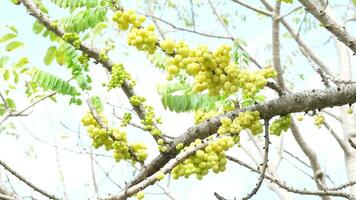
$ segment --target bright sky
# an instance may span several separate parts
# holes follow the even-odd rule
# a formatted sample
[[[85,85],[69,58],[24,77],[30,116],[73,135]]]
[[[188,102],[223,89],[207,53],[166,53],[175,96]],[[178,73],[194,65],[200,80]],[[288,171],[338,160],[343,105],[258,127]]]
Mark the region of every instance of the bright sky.
[[[46,101],[36,107],[29,117],[10,120],[18,126],[14,132],[19,135],[18,139],[8,135],[0,134],[0,158],[41,188],[62,196],[62,187],[54,148],[42,142],[53,144],[57,143],[61,147],[58,151],[60,164],[63,171],[66,190],[70,199],[79,199],[92,198],[93,194],[89,155],[78,154],[63,150],[66,148],[78,151],[78,145],[85,147],[89,151],[90,141],[84,129],[80,124],[80,119],[86,111],[86,106],[68,106],[68,97],[58,97],[58,104]],[[165,76],[151,65],[145,55],[137,52],[131,48],[122,47],[122,39],[117,51],[111,54],[114,60],[120,60],[139,82],[136,88],[139,94],[146,96],[149,104],[154,105],[157,114],[161,115],[164,123],[161,129],[172,135],[178,135],[188,128],[193,125],[193,114],[176,114],[165,110],[161,104],[159,95],[155,93],[157,84],[165,83]],[[230,162],[227,171],[218,175],[210,174],[201,181],[191,178],[187,180],[170,181],[170,189],[177,199],[186,199],[203,200],[216,199],[211,195],[215,191],[229,197],[241,197],[253,188],[257,180],[257,175]],[[7,0],[1,0],[0,7],[0,34],[4,25],[15,25],[19,31],[19,40],[25,42],[25,47],[11,56],[15,57],[27,55],[32,65],[65,77],[69,77],[69,73],[65,68],[54,65],[48,66],[43,65],[43,56],[46,50],[51,44],[48,40],[32,33],[33,18],[27,14],[23,6],[14,6]],[[237,27],[231,30],[234,36],[244,39],[248,45],[248,50],[254,54],[260,63],[269,64],[271,59],[270,46],[270,20],[262,18],[234,4],[228,3],[217,8],[222,12],[229,13],[231,20],[235,13],[247,16],[247,22],[235,21]],[[345,182],[344,164],[343,155],[336,143],[325,130],[316,128],[310,118],[300,123],[303,134],[310,145],[315,148],[322,166],[325,171],[330,174],[336,185]],[[94,166],[101,197],[109,193],[117,193],[120,189],[107,179],[103,173],[102,169],[108,172],[110,177],[118,183],[122,185],[132,177],[133,169],[126,163],[115,163],[111,157],[97,157],[99,165]],[[302,55],[298,54],[290,59],[294,62],[289,64],[285,58],[282,62],[289,67],[287,77],[293,77],[296,89],[310,89],[310,86],[319,87],[314,80],[319,80]],[[336,70],[337,65],[336,52],[332,49],[333,41],[324,46],[320,45],[327,40],[330,35],[322,28],[303,33],[302,37],[332,69]],[[109,93],[100,85],[108,79],[102,67],[93,65],[91,73],[94,81],[92,94],[105,96],[106,101],[128,107],[127,101],[120,90],[115,90]],[[315,188],[314,182],[287,162],[283,161],[278,172],[280,177],[291,185],[301,188]],[[220,35],[225,35],[224,31],[215,20],[208,7],[203,6],[196,11],[198,15],[197,19],[198,29],[204,32],[213,32]],[[213,49],[219,44],[229,42],[220,40],[206,38],[183,32],[174,32],[167,35],[178,40],[183,38],[193,46],[199,44],[207,44]],[[149,134],[133,128],[128,128],[129,139],[147,142],[151,150],[150,160],[158,153]],[[285,148],[306,160],[294,141],[289,132],[285,134]],[[11,182],[20,194],[32,194],[41,199],[41,197],[15,178],[9,174]],[[294,41],[283,38],[282,54],[283,58],[291,56],[293,51],[297,50]],[[277,199],[275,193],[269,190],[265,184],[253,199]],[[164,196],[159,196],[148,193],[161,192],[157,187],[150,187],[145,190],[147,200],[162,199],[168,199]],[[241,150],[233,149],[231,154],[251,163],[247,156]],[[272,156],[276,155],[276,147],[279,143],[280,138],[272,137]],[[167,11],[162,13],[166,20],[176,22],[176,17]],[[123,1],[127,7],[138,8],[142,12],[142,7],[136,6],[137,1]],[[24,97],[16,98],[19,108],[25,106],[27,102]],[[320,198],[295,195],[295,199],[318,199]],[[285,6],[283,12],[289,11],[298,4]],[[62,122],[75,131],[73,132],[64,128],[59,122]],[[341,134],[341,128],[338,124],[333,123],[337,131]],[[306,80],[302,81],[298,78],[298,74],[303,74]],[[254,149],[245,138],[243,141],[249,148]],[[62,16],[65,12],[56,12],[54,16]],[[0,178],[5,179],[3,170],[1,168]],[[94,150],[94,153],[105,153],[104,150]],[[111,113],[110,107],[106,107],[106,114]],[[77,144],[79,136],[82,143]],[[166,185],[167,179],[160,183]],[[303,168],[310,174],[311,170]],[[80,130],[80,136],[75,132]],[[2,46],[0,53],[4,53]],[[343,0],[340,4],[347,2]],[[342,8],[336,11],[341,12]]]

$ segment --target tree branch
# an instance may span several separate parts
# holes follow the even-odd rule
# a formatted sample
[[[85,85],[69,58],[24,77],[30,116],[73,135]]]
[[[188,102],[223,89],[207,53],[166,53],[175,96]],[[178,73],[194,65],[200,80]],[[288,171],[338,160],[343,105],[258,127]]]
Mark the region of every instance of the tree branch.
[[[294,193],[305,195],[324,196],[337,196],[345,198],[349,200],[356,200],[356,198],[351,194],[342,192],[338,192],[331,190],[322,190],[312,191],[304,189],[297,189],[293,187],[287,185],[283,182],[269,175],[265,175],[265,178],[269,180],[270,182],[274,183],[279,186],[279,187],[288,191]],[[241,161],[229,155],[227,155],[227,159],[236,163],[256,173],[262,173],[257,169],[256,169]],[[348,183],[340,186],[337,188],[343,188],[348,187],[353,184]]]
[[[328,30],[340,41],[350,48],[354,53],[355,56],[356,54],[356,39],[351,36],[346,30],[344,26],[342,26],[339,24],[333,19],[330,16],[326,11],[325,9],[321,8],[310,1],[308,0],[299,0],[299,1],[306,9],[309,12],[318,20],[321,22],[324,27]]]
[[[21,181],[39,193],[49,198],[50,199],[56,200],[60,200],[61,199],[52,194],[50,194],[41,189],[36,186],[19,174],[14,170],[7,165],[6,163],[1,160],[0,161],[0,165],[3,167],[12,174],[16,177]]]
[[[252,196],[256,194],[261,186],[264,179],[266,175],[266,171],[268,166],[268,157],[270,141],[269,138],[269,119],[265,119],[264,125],[265,131],[265,136],[264,134],[265,140],[265,144],[264,149],[265,149],[264,153],[264,157],[262,165],[261,173],[255,188],[249,193],[244,197],[240,200],[247,200],[251,198],[252,198]],[[219,199],[222,197],[215,192],[214,191],[214,195]]]
[[[323,125],[324,125],[335,139],[345,154],[347,156],[351,154],[351,153],[346,145],[343,140],[343,139],[340,138],[332,127],[325,121]]]
[[[127,188],[123,191],[119,193],[119,194],[105,199],[108,200],[124,200],[142,190],[150,185],[154,184],[158,180],[155,174],[149,176],[144,180],[138,183]],[[198,150],[204,148],[208,145],[209,141],[209,139],[205,139],[207,140],[203,140],[201,144],[197,145],[186,150],[178,154],[175,158],[171,160],[160,169],[161,172],[165,174],[169,172],[178,164],[194,153]]]
[[[292,28],[284,18],[280,18],[280,20],[283,25],[288,31],[300,47],[300,49],[302,53],[305,57],[310,56],[311,59],[324,71],[329,75],[334,78],[335,78],[335,76],[328,68],[313,52],[301,39],[299,36]],[[271,12],[273,12],[273,7],[265,0],[261,0],[265,7]],[[247,5],[245,2],[244,4],[239,3],[240,5],[245,7],[251,10],[255,11],[256,10],[249,8],[254,6]],[[236,0],[231,0],[237,3]],[[271,14],[271,18],[273,15],[274,14]]]
[[[52,22],[46,15],[42,13],[36,5],[30,0],[21,0],[21,3],[25,6],[28,11],[30,15],[34,16],[37,20],[49,30],[56,34],[58,37],[62,37],[65,33],[64,30],[60,29],[58,26],[54,26]],[[83,43],[81,43],[79,49],[81,51],[99,63],[105,68],[110,72],[114,63],[110,60],[104,61],[100,58],[100,50],[89,46]],[[127,80],[125,80],[121,87],[123,91],[128,99],[133,96],[136,96],[136,93]],[[145,119],[146,113],[145,109],[144,109],[143,105],[138,105],[140,106],[133,106],[133,108],[141,120]],[[157,140],[162,137],[155,136],[153,137]],[[69,44],[73,45],[72,43]],[[164,139],[165,141],[165,138],[161,138]]]
[[[351,103],[356,102],[356,85],[344,85],[346,86],[332,87],[321,90],[315,90],[299,92],[294,94],[287,94],[282,97],[268,101],[262,104],[255,105],[247,108],[244,108],[229,112],[210,119],[190,128],[180,136],[172,141],[172,144],[165,155],[160,155],[149,163],[134,179],[128,186],[134,185],[141,181],[146,177],[151,175],[160,169],[160,168],[177,154],[175,147],[177,144],[182,143],[188,145],[197,138],[205,138],[216,132],[218,128],[221,124],[219,120],[222,117],[228,117],[233,119],[240,113],[248,110],[253,111],[259,111],[261,115],[261,118],[266,119],[274,117],[272,116],[284,115],[297,112],[307,112],[313,110],[322,109],[328,107],[338,106]]]

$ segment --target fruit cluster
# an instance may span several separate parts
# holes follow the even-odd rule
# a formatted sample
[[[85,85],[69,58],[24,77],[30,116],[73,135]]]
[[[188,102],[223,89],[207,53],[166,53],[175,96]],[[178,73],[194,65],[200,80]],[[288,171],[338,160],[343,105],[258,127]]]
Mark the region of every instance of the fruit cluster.
[[[257,111],[245,111],[245,112],[238,113],[240,114],[233,120],[229,119],[231,118],[224,117],[220,119],[221,124],[222,124],[219,128],[217,132],[219,135],[230,134],[233,136],[238,136],[240,132],[244,129],[249,129],[253,135],[256,135],[263,132],[263,126],[260,121],[260,113]]]
[[[84,69],[88,69],[89,65],[89,59],[88,55],[87,55],[83,53],[82,55],[78,57],[78,62],[85,67],[84,68]]]
[[[124,11],[117,11],[113,16],[112,20],[117,23],[119,30],[126,30],[130,29],[127,38],[127,43],[131,46],[135,46],[139,50],[148,52],[149,54],[153,54],[157,48],[158,38],[154,31],[155,31],[155,25],[149,25],[145,28],[141,25],[146,21],[146,17],[142,15],[137,15],[135,11],[131,10],[126,10]],[[133,26],[130,28],[130,23]]]
[[[133,143],[129,145],[130,148],[136,156],[137,160],[142,161],[146,160],[147,156],[148,156],[147,152],[147,148],[145,144],[141,143]]]
[[[208,119],[218,115],[221,114],[221,113],[215,110],[211,110],[207,112],[205,112],[201,110],[197,110],[195,113],[194,117],[195,123],[196,125]]]
[[[134,28],[135,27],[137,28],[142,26],[142,23],[144,23],[146,19],[147,18],[143,15],[139,15],[139,17],[134,10],[127,9],[129,10],[122,11],[120,10],[118,11],[113,15],[112,20],[117,23],[119,29],[122,30],[127,30],[129,29],[129,25],[132,24]]]
[[[124,114],[121,121],[121,127],[125,127],[131,122],[132,118],[131,113],[128,112],[124,113]]]
[[[65,33],[64,35],[63,33],[62,39],[67,42],[72,44],[76,49],[79,49],[81,44],[80,38],[78,34],[76,33]]]
[[[117,87],[121,87],[121,86],[127,78],[129,81],[131,78],[130,74],[129,73],[125,71],[124,66],[120,63],[116,63],[118,64],[113,64],[111,71],[111,78],[108,85],[109,90]]]
[[[172,176],[175,180],[183,176],[186,178],[195,173],[197,179],[201,180],[204,175],[208,174],[208,173],[211,168],[214,173],[217,173],[225,171],[227,161],[225,152],[235,144],[233,138],[229,136],[225,136],[209,143],[204,149],[198,150],[194,154],[190,156],[185,160],[177,165],[172,171]],[[192,143],[191,142],[190,147],[185,147],[182,151],[186,150],[202,143],[203,142],[199,138]]]
[[[102,50],[103,51],[100,51],[99,55],[99,59],[104,62],[107,62],[109,60],[109,56],[108,56],[106,51]]]
[[[230,61],[230,57],[231,47],[227,45],[223,45],[219,47],[213,52],[210,51],[207,46],[199,46],[194,49],[190,49],[186,43],[182,41],[177,43],[169,39],[160,42],[160,46],[163,51],[170,56],[166,69],[168,73],[167,80],[172,80],[180,71],[184,71],[188,74],[194,77],[195,81],[193,87],[193,91],[197,92],[201,92],[208,89],[209,94],[215,96],[221,94],[221,91],[228,94],[236,93],[240,88],[244,94],[248,96],[252,96],[265,86],[268,78],[272,78],[276,76],[276,71],[269,67],[263,69],[255,72],[251,72],[245,69],[241,69],[234,63]]]
[[[270,134],[278,136],[280,136],[280,135],[282,131],[286,131],[290,128],[292,120],[290,115],[284,115],[286,116],[281,116],[281,117],[273,121],[269,128]]]
[[[160,152],[165,152],[169,149],[168,148],[164,143],[164,140],[163,139],[159,139],[157,140],[158,146],[158,148]]]
[[[111,128],[107,130],[97,123],[93,116],[89,111],[83,116],[82,121],[83,125],[87,128],[88,135],[93,139],[93,145],[96,149],[104,145],[106,150],[114,150],[113,156],[116,161],[125,160],[129,160],[134,163],[137,161],[144,161],[147,157],[146,145],[138,143],[128,144],[126,132],[117,128]],[[99,116],[102,120],[105,125],[107,125],[107,121],[104,115],[99,112]]]
[[[325,120],[324,115],[323,117],[322,113],[317,113],[319,114],[314,115],[314,124],[319,128],[324,124]]]
[[[133,96],[131,97],[130,98],[130,102],[132,106],[139,106],[144,102],[147,100],[143,97],[139,96]]]
[[[108,131],[104,128],[99,125],[90,112],[87,112],[83,117],[81,121],[83,125],[87,128],[88,135],[93,139],[93,144],[94,148],[99,148],[99,147],[104,145],[106,149],[107,150],[108,150],[112,149],[112,145],[113,141],[109,136]],[[107,124],[107,119],[101,114],[98,116],[102,119],[103,123]]]
[[[134,46],[139,50],[149,52],[147,53],[152,54],[156,51],[157,47],[158,39],[154,31],[155,31],[155,27],[153,25],[149,25],[145,28],[131,28],[128,34],[127,42],[130,46]]]

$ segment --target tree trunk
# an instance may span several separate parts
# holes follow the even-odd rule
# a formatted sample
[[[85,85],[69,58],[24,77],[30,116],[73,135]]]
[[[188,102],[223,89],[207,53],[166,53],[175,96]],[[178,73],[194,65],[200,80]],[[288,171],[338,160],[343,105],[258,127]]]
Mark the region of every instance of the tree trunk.
[[[352,148],[348,141],[349,138],[356,142],[356,118],[354,114],[352,115],[347,113],[348,105],[342,106],[340,110],[341,112],[342,125],[344,136],[344,141],[348,148],[350,153],[345,154],[345,160],[347,175],[349,181],[356,181],[356,149]],[[335,39],[335,44],[337,52],[339,65],[340,79],[345,80],[352,80],[352,73],[350,56],[348,48],[343,44]],[[350,188],[350,192],[354,195],[356,195],[356,185]]]

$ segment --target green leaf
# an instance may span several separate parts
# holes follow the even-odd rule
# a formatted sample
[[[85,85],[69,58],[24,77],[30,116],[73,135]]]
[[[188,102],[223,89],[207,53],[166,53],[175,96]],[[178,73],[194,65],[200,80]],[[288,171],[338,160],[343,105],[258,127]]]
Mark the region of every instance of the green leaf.
[[[25,45],[21,42],[17,41],[14,41],[10,43],[6,46],[6,51],[10,51],[9,52],[17,49],[18,48],[22,47]]]
[[[82,32],[90,28],[94,28],[97,24],[105,20],[106,18],[106,14],[107,10],[106,9],[98,8],[92,8],[94,9],[89,9],[81,11],[71,16],[61,19],[59,25],[67,32],[78,32],[76,33]]]
[[[33,25],[32,28],[33,32],[36,34],[38,34],[42,32],[45,28],[42,24],[38,23],[40,22],[36,20]]]
[[[352,1],[355,6],[356,6],[356,0],[354,0]]]
[[[16,68],[19,68],[24,66],[29,63],[28,58],[26,57],[21,57],[17,63],[15,65]]]
[[[50,0],[59,7],[62,8],[70,8],[71,11],[73,11],[78,8],[82,7],[93,8],[91,7],[96,7],[98,4],[98,0]]]
[[[11,33],[7,33],[9,34],[6,34],[1,37],[0,38],[0,43],[7,41],[16,37],[18,35]]]
[[[104,109],[103,104],[101,98],[98,96],[92,96],[90,100],[91,105],[99,112],[103,111],[103,107]]]
[[[16,105],[14,101],[10,98],[6,98],[6,102],[9,107],[9,108],[14,109],[16,108]]]
[[[44,58],[44,62],[46,65],[50,65],[53,61],[56,56],[56,52],[57,50],[56,46],[50,46],[47,50],[47,51]]]
[[[0,58],[0,68],[3,68],[9,60],[9,57],[8,56],[4,56]]]
[[[76,88],[71,85],[67,82],[54,75],[51,74],[40,70],[41,69],[34,68],[32,72],[33,78],[32,76],[33,81],[39,85],[41,87],[46,90],[49,89],[65,95],[75,96],[79,94],[76,89]]]
[[[7,25],[6,27],[10,30],[14,32],[16,35],[18,32],[15,26],[13,26]]]
[[[5,69],[3,76],[4,80],[7,81],[10,77],[10,71],[7,69]]]
[[[13,71],[14,78],[14,82],[17,84],[19,81],[19,74],[15,71]]]

